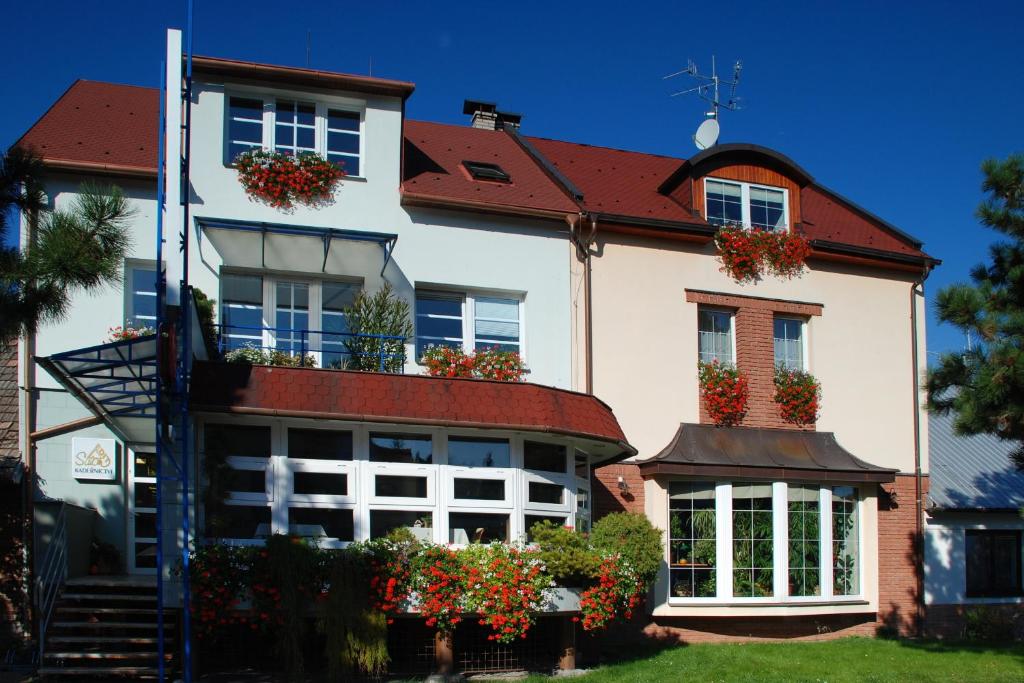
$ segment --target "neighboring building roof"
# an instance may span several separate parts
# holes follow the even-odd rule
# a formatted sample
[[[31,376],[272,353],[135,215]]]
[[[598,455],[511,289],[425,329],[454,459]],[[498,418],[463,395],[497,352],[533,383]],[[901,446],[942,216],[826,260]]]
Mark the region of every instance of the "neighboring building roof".
[[[992,435],[957,436],[953,424],[955,418],[953,414],[942,415],[929,413],[929,467],[930,481],[928,495],[934,508],[949,509],[1006,511],[1024,509],[1024,473],[1017,469],[1010,459],[1010,453],[1020,445],[1015,442],[1002,440]]]
[[[159,98],[157,89],[84,80],[78,80],[56,101],[16,144],[33,150],[51,166],[82,171],[115,171],[155,176],[158,153]]]
[[[307,86],[406,98],[414,91],[415,85],[410,82],[305,68],[280,66],[255,62],[204,56],[193,56],[192,63],[193,73],[204,73],[213,75],[283,83],[290,85]]]
[[[574,436],[610,444],[615,456],[635,454],[610,408],[591,395],[525,383],[512,383],[471,379],[432,378],[428,376],[260,366],[210,362],[195,362],[192,375],[191,406],[195,410],[402,424],[516,430]]]
[[[504,132],[462,126],[407,120],[405,124],[405,164],[402,188],[404,197],[428,203],[432,200],[442,204],[450,201],[546,211],[563,215],[578,212],[578,207],[544,172],[510,135]],[[499,165],[510,177],[509,182],[474,180],[462,164],[465,160]]]
[[[744,478],[754,477],[766,479],[800,481],[868,482],[889,482],[894,481],[896,470],[879,467],[860,460],[840,446],[833,433],[769,428],[724,427],[712,425],[683,423],[670,443],[660,453],[637,463],[643,475],[663,474]]]

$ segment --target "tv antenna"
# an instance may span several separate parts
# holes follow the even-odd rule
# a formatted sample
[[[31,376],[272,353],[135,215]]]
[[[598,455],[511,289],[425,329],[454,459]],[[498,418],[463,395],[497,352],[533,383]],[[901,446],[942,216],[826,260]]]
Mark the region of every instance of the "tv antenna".
[[[671,97],[689,94],[696,94],[711,105],[710,110],[705,113],[706,119],[698,128],[693,138],[696,146],[700,149],[706,149],[716,144],[720,130],[718,119],[720,107],[732,111],[741,109],[741,100],[736,94],[742,72],[742,62],[738,60],[733,64],[733,74],[731,80],[725,80],[717,74],[716,59],[713,55],[711,75],[702,74],[693,60],[689,58],[687,68],[665,76],[663,81],[682,75],[687,75],[696,80],[697,84],[690,88],[673,93]],[[721,102],[721,91],[724,87],[729,89],[729,99],[725,102]]]

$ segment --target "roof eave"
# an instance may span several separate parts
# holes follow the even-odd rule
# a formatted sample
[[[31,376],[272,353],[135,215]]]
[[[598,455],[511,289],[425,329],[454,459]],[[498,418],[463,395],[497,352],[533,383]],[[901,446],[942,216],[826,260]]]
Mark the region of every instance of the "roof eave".
[[[501,204],[489,202],[460,199],[422,193],[411,192],[403,188],[401,192],[401,203],[406,206],[447,209],[469,210],[492,214],[518,217],[525,216],[563,222],[568,215],[575,215],[571,209],[561,210]]]
[[[124,164],[94,162],[66,159],[43,157],[42,161],[45,167],[51,170],[67,172],[97,174],[124,177],[134,177],[152,179],[157,178],[157,168]]]

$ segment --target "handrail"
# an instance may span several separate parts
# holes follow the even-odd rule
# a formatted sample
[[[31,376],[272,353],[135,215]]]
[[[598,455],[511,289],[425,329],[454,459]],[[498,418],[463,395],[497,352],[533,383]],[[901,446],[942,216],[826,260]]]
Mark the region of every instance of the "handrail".
[[[67,554],[67,536],[66,505],[62,502],[51,536],[50,542],[36,582],[36,596],[39,624],[39,661],[42,662],[45,651],[45,636],[56,600],[68,577]]]
[[[302,328],[217,324],[213,326],[217,332],[216,347],[221,356],[232,350],[226,343],[233,338],[246,341],[243,347],[288,353],[304,360],[309,354],[322,353],[336,353],[344,355],[359,355],[377,359],[377,371],[386,372],[389,366],[396,367],[398,372],[404,371],[406,337],[397,335],[371,334],[317,330]],[[347,340],[365,340],[370,342],[370,350],[366,352],[353,352],[346,343]],[[325,342],[337,344],[338,348],[325,348]],[[266,333],[272,333],[271,343],[266,343]]]

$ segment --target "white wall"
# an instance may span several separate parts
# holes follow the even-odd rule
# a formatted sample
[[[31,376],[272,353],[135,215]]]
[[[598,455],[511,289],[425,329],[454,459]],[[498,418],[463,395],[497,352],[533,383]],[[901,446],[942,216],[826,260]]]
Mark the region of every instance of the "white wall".
[[[1024,529],[1024,520],[1017,514],[1009,513],[933,512],[926,515],[926,523],[924,532],[925,550],[925,604],[975,604],[1024,603],[1024,598],[966,598],[966,552],[965,529]]]

